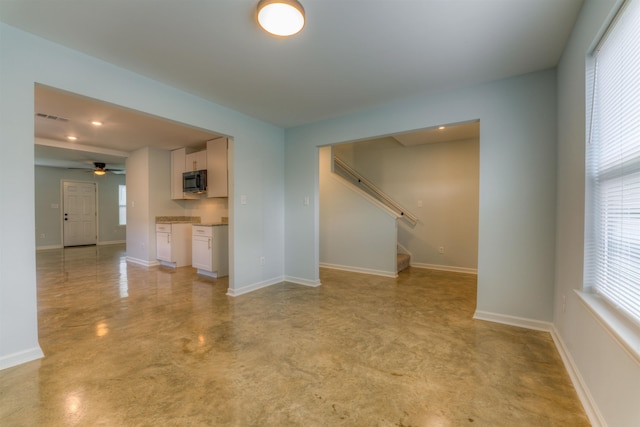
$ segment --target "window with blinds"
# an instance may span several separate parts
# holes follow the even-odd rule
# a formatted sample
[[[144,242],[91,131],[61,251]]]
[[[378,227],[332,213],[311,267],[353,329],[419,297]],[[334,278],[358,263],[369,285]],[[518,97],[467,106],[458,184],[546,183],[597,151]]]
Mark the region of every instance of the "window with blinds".
[[[127,206],[126,197],[126,185],[120,185],[118,186],[119,192],[119,198],[118,196],[119,204],[119,225],[126,225],[126,204]]]
[[[592,71],[592,107],[587,152],[587,236],[588,250],[586,258],[585,279],[586,284],[634,321],[640,326],[640,0],[627,0],[594,53],[595,62]]]

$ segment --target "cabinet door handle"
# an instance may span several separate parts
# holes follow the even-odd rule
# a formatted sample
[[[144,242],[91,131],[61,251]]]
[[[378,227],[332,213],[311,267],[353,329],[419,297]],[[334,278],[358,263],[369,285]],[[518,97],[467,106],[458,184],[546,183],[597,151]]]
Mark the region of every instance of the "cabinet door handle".
[[[208,240],[208,249],[212,249],[211,248],[212,239],[210,237]]]
[[[167,234],[167,243],[170,243],[170,238],[171,234]]]

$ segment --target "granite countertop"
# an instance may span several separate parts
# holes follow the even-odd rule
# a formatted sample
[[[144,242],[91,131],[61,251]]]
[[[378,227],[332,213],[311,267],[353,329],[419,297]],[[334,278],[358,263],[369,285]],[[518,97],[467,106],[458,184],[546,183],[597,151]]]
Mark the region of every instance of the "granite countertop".
[[[200,224],[201,221],[201,217],[179,216],[156,216],[156,224],[170,224],[183,223]]]
[[[208,223],[201,223],[195,224],[193,225],[208,226],[219,226],[228,225],[228,217],[221,217],[221,218],[220,222]]]

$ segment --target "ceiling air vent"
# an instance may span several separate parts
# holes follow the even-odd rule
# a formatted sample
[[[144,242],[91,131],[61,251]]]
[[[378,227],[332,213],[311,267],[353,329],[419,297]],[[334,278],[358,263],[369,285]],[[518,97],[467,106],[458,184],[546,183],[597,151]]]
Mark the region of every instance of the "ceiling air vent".
[[[58,121],[64,122],[68,122],[70,120],[69,119],[53,115],[50,115],[42,113],[36,113],[36,117],[48,119]]]

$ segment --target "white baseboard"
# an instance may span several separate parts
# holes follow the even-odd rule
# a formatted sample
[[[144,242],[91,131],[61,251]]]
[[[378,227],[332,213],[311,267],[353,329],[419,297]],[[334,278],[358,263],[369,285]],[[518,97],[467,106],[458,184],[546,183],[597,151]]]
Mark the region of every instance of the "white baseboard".
[[[36,247],[36,251],[44,250],[57,249],[61,249],[64,247],[61,245],[46,245],[44,246],[38,246]]]
[[[113,241],[101,241],[96,244],[99,245],[109,245],[118,244],[122,244],[126,243],[126,240],[115,240]]]
[[[548,322],[525,318],[482,311],[475,311],[473,318],[479,320],[488,321],[535,330],[541,331],[550,332],[553,326],[551,322]]]
[[[6,356],[0,357],[0,370],[1,370],[15,366],[28,362],[42,358],[44,355],[40,347],[39,346],[33,348],[16,353],[10,354]]]
[[[586,384],[565,344],[554,325],[553,324],[550,332],[555,345],[559,353],[575,389],[586,413],[593,427],[606,427],[607,425],[594,400]]]
[[[55,245],[49,245],[37,246],[36,249],[37,251],[42,250],[57,249],[61,249],[65,246],[58,244]],[[124,240],[116,240],[112,241],[100,241],[95,244],[99,246],[104,245],[125,244],[127,242]]]
[[[216,279],[218,278],[218,276],[217,272],[213,272],[205,270],[199,269],[197,269],[197,274]]]
[[[135,264],[141,265],[147,267],[159,266],[159,263],[157,260],[152,261],[144,260],[127,256],[125,261]]]
[[[459,267],[442,265],[438,265],[422,263],[417,263],[411,262],[410,266],[413,268],[420,268],[436,270],[453,272],[462,273],[473,274],[478,275],[477,269],[463,267]]]
[[[321,263],[318,265],[322,268],[326,268],[331,269],[351,272],[368,274],[381,276],[393,278],[397,278],[398,276],[397,272],[393,271],[392,272],[388,271],[379,270],[364,268],[348,266],[339,265],[326,263]]]
[[[310,287],[317,287],[321,286],[321,282],[318,278],[318,280],[311,280],[289,276],[284,276],[284,281]]]
[[[260,282],[244,286],[240,288],[235,288],[233,289],[229,287],[227,291],[226,295],[234,297],[242,295],[256,290],[274,285],[283,282],[284,278],[281,276],[275,278]]]

